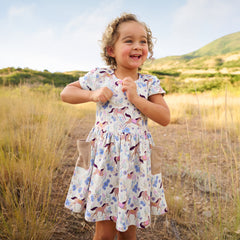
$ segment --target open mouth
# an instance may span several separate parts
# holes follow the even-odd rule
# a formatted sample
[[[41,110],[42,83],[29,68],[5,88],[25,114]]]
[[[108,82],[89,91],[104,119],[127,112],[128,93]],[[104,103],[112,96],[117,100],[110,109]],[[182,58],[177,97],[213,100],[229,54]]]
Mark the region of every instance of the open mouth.
[[[141,58],[141,55],[137,54],[133,54],[135,55],[130,55],[131,58],[136,60]]]

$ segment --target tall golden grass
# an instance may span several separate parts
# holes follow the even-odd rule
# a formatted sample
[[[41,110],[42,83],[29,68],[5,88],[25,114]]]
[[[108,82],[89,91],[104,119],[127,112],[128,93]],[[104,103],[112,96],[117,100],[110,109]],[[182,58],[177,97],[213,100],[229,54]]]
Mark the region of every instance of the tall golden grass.
[[[160,143],[165,151],[166,156],[163,161],[163,176],[166,174],[172,180],[167,183],[166,194],[171,216],[179,225],[186,229],[186,234],[185,239],[208,239],[212,240],[223,239],[240,240],[240,106],[240,96],[235,92],[226,90],[218,93],[214,92],[190,94],[176,94],[166,95],[165,99],[170,108],[171,114],[171,125],[169,129],[173,127],[176,131],[172,133],[171,138],[165,141]],[[156,135],[156,141],[165,129],[159,128],[155,128],[157,124],[149,120],[149,126]],[[83,111],[87,110],[95,111],[95,104],[88,103],[87,105],[79,105],[78,108]],[[168,136],[168,126],[165,131]],[[174,140],[174,145],[170,145]]]
[[[167,198],[171,213],[178,223],[184,225],[188,230],[192,232],[191,237],[185,239],[240,239],[240,106],[240,97],[226,91],[217,94],[209,93],[190,95],[170,95],[165,98],[170,107],[172,116],[172,124],[176,124],[175,141],[174,147],[171,148],[169,143],[166,143],[166,148],[169,152],[165,155],[173,155],[171,161],[165,163],[165,172],[173,177],[169,184],[167,192]],[[172,150],[175,154],[170,154]]]
[[[54,209],[49,205],[51,192],[52,182],[55,171],[60,165],[65,149],[65,137],[70,130],[73,123],[73,119],[74,109],[65,106],[59,103],[59,91],[51,87],[41,87],[35,90],[25,86],[17,88],[0,88],[0,124],[1,128],[0,141],[0,239],[25,239],[50,239],[55,223]]]
[[[202,122],[201,122],[206,130],[228,130],[231,134],[240,135],[240,100],[239,96],[231,96],[227,91],[218,94],[217,97],[215,94],[209,93],[195,94],[197,95],[187,94],[175,95],[173,94],[166,97],[167,101],[170,106],[171,110],[171,123],[179,123],[187,118],[191,118],[196,115]]]
[[[191,235],[185,239],[239,239],[240,225],[240,188],[239,184],[240,168],[240,96],[230,96],[227,91],[217,95],[206,93],[198,95],[172,95],[166,96],[166,101],[170,107],[172,119],[171,125],[176,127],[176,131],[168,142],[163,143],[167,158],[163,175],[169,175],[173,179],[167,183],[166,193],[171,217],[186,228],[186,232]],[[30,88],[26,86],[15,88],[0,88],[0,125],[1,129],[0,142],[0,239],[50,239],[53,233],[59,217],[51,203],[51,192],[56,169],[61,168],[61,160],[65,154],[67,136],[76,119],[81,118],[86,114],[95,110],[95,104],[90,103],[74,106],[61,103],[59,96],[60,89],[49,87]],[[157,131],[154,123],[150,121],[149,125]],[[197,192],[196,187],[202,189],[202,195]],[[198,135],[192,133],[197,127]],[[170,141],[175,141],[173,146]]]

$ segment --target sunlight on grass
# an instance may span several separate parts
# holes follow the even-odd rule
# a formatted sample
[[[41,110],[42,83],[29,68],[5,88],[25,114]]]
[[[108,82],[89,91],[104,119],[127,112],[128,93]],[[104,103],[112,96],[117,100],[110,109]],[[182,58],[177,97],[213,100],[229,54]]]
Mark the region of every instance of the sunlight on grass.
[[[196,95],[189,94],[175,95],[174,94],[166,96],[166,100],[170,108],[171,112],[171,123],[181,123],[187,119],[194,117],[201,118],[202,122],[206,129],[211,130],[216,130],[227,129],[233,134],[240,135],[240,97],[238,96],[228,96],[228,93],[226,91],[225,95],[216,96],[209,93]]]
[[[0,239],[50,239],[54,226],[54,209],[50,209],[49,202],[50,204],[51,187],[55,169],[60,166],[65,149],[65,139],[73,124],[73,119],[79,114],[71,108],[67,108],[59,102],[59,93],[52,89],[46,92],[36,91],[24,86],[16,89],[6,88],[0,88],[0,113],[1,117],[0,122],[1,129],[0,142],[0,213]]]
[[[169,216],[186,229],[186,239],[228,239],[235,240],[239,239],[240,223],[240,127],[240,96],[227,92],[177,95],[179,94],[166,95],[165,99],[171,109],[171,124],[172,136],[165,142],[161,142],[164,151],[163,174],[166,184],[166,196],[169,208]],[[57,169],[61,169],[61,161],[65,153],[67,137],[75,121],[89,115],[92,122],[96,106],[93,102],[77,105],[66,104],[61,102],[59,96],[61,89],[57,89],[50,86],[41,86],[30,88],[26,86],[14,88],[0,88],[0,125],[1,129],[0,144],[0,239],[22,240],[29,239],[50,239],[54,231],[59,218],[58,213],[51,202],[53,179]],[[156,124],[149,120],[149,126],[157,138],[163,129]],[[165,136],[169,134],[167,126]]]
[[[171,216],[178,222],[186,226],[191,233],[192,237],[187,239],[230,239],[235,240],[239,239],[240,235],[240,164],[240,97],[226,91],[218,94],[209,93],[186,95],[170,95],[166,96],[166,101],[170,107],[172,118],[172,124],[179,126],[175,131],[174,148],[167,143],[167,154],[168,158],[173,155],[171,164],[169,161],[162,163],[166,166],[165,174],[173,180],[169,182],[169,188],[166,192],[167,201],[169,205]],[[150,122],[150,127],[155,125]]]

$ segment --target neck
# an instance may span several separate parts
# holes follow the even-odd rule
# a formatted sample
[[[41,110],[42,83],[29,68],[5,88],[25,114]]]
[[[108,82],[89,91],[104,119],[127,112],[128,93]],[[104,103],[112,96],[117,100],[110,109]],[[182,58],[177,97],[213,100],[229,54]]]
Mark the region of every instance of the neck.
[[[130,77],[134,80],[137,80],[138,78],[138,69],[131,69],[129,70],[117,68],[115,71],[115,73],[116,77],[120,79],[124,79],[126,77]]]

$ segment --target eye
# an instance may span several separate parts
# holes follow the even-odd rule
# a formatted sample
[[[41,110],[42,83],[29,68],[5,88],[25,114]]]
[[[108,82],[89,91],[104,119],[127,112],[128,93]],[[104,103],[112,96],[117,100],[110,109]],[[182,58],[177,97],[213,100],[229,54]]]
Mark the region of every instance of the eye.
[[[140,43],[143,44],[147,44],[147,40],[141,40]]]
[[[132,43],[132,40],[129,39],[124,42],[126,43]]]

